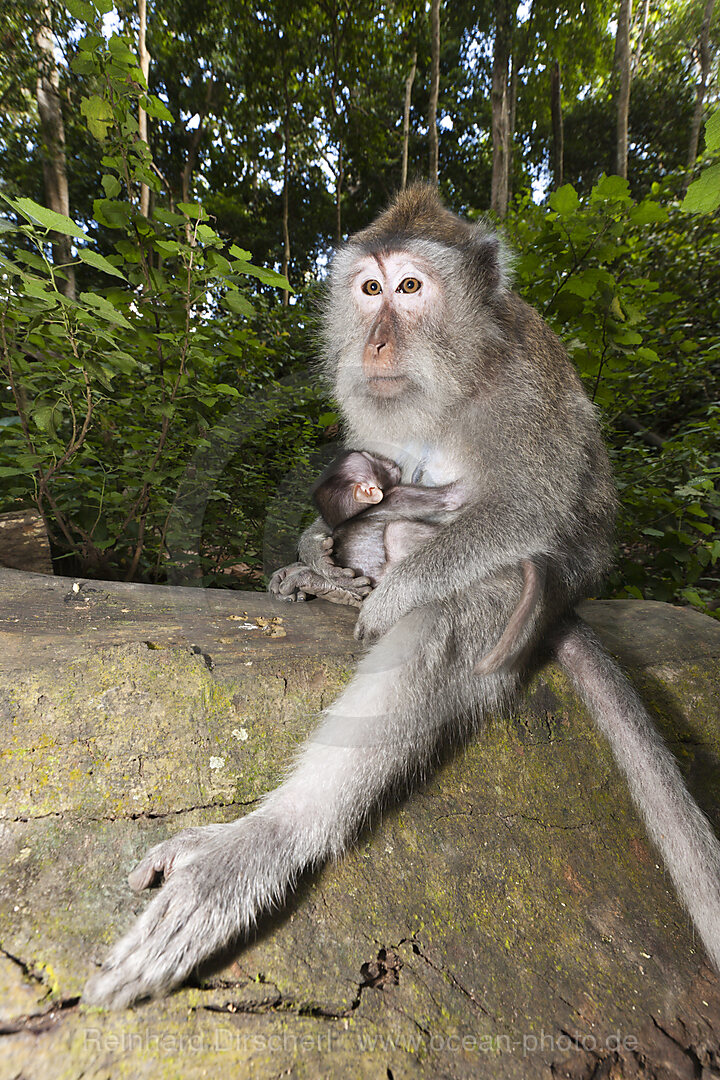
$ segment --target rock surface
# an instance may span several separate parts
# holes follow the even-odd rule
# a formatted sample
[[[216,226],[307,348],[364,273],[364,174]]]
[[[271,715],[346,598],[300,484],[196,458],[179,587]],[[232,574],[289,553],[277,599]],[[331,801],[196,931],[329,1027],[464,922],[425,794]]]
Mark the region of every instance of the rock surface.
[[[400,806],[387,813],[341,862],[305,879],[286,910],[268,919],[230,967],[169,999],[113,1014],[77,1003],[83,981],[146,901],[131,894],[125,877],[145,848],[182,827],[237,817],[276,781],[317,714],[349,677],[359,650],[351,635],[355,612],[319,602],[286,606],[264,595],[87,582],[0,570],[0,870],[0,1079],[162,1077],[434,1078],[639,1077],[661,1080],[720,1077],[720,981],[712,972],[631,805],[621,776],[560,672],[550,665],[534,680],[516,716],[492,718],[481,735]],[[676,754],[691,788],[717,828],[720,821],[720,624],[691,611],[652,602],[587,602],[582,612],[628,669]]]

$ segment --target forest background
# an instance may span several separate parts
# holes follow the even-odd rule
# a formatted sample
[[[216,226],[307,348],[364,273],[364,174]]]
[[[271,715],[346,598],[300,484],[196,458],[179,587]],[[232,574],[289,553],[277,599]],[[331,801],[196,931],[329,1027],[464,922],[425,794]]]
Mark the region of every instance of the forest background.
[[[605,593],[690,603],[715,615],[720,608],[720,216],[719,12],[709,0],[571,0],[559,7],[540,0],[412,3],[171,0],[114,5],[108,0],[5,0],[0,17],[0,192],[0,512],[35,506],[45,519],[57,573],[142,581],[262,588],[267,572],[293,559],[296,537],[311,515],[307,488],[337,447],[338,417],[333,403],[313,379],[314,311],[332,248],[374,216],[396,190],[415,178],[431,179],[453,210],[499,223],[515,255],[515,287],[561,335],[602,417],[621,496],[618,561]]]

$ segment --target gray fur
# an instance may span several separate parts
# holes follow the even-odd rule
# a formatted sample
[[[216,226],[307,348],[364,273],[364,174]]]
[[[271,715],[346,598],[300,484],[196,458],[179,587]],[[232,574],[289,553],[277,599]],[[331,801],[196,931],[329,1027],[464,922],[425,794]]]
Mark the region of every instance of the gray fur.
[[[356,635],[371,646],[352,682],[329,709],[279,788],[268,794],[260,808],[236,823],[186,831],[151,850],[130,878],[137,889],[164,875],[165,885],[85,989],[86,1001],[118,1006],[177,987],[205,959],[241,936],[261,912],[281,902],[302,871],[344,851],[382,800],[404,789],[430,768],[441,744],[468,736],[488,712],[504,707],[522,687],[523,664],[550,640],[613,748],[652,835],[716,965],[720,964],[720,848],[630,685],[572,610],[576,602],[593,590],[610,563],[615,496],[595,414],[561,345],[538,315],[509,290],[493,237],[444,211],[431,187],[417,186],[402,194],[383,216],[347,244],[336,259],[326,300],[323,366],[342,410],[346,443],[398,461],[408,484],[422,459],[433,483],[463,483],[468,501],[459,515],[383,576],[376,589],[331,562],[328,530],[319,519],[301,538],[300,561],[272,577],[271,592],[291,600],[313,592],[341,602],[362,603]],[[442,303],[416,321],[399,325],[395,356],[408,381],[401,397],[375,397],[363,379],[361,359],[369,328],[347,295],[348,274],[363,255],[391,251],[413,252],[436,278]],[[480,678],[473,671],[475,659],[496,647],[522,599],[524,562],[546,568],[542,588],[521,632],[517,661]]]

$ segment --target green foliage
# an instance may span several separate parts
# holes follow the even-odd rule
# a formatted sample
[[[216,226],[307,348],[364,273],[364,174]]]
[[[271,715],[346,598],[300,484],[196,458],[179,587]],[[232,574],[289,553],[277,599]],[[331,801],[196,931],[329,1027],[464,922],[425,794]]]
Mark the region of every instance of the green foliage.
[[[46,147],[36,105],[39,8],[7,0],[0,13],[4,65],[0,77],[0,181],[9,200],[0,227],[0,360],[0,495],[8,507],[37,500],[52,531],[54,552],[69,570],[159,580],[257,583],[262,565],[290,558],[320,446],[337,428],[337,415],[304,376],[311,289],[334,241],[369,220],[399,184],[405,82],[417,59],[410,103],[409,178],[427,175],[430,59],[427,10],[404,0],[357,5],[265,0],[256,6],[159,0],[148,14],[149,86],[143,79],[130,37],[100,31],[112,0],[75,0],[51,6],[72,215],[64,219],[43,207]],[[617,178],[600,178],[615,160],[615,104],[611,90],[615,6],[608,0],[573,0],[561,10],[536,4],[519,8],[511,39],[512,188],[547,187],[552,148],[551,74],[559,64],[564,125],[564,177],[574,182],[553,193],[544,208],[521,198],[508,225],[517,236],[519,286],[565,339],[586,385],[603,412],[622,496],[620,564],[613,589],[703,604],[717,588],[717,403],[720,399],[718,224],[708,212],[718,201],[718,113],[707,126],[707,165],[679,212],[677,201],[697,87],[696,58],[702,8],[685,0],[638,9],[632,36],[636,65],[630,102],[629,188]],[[460,212],[487,208],[492,187],[491,70],[496,4],[460,1],[443,6],[440,68],[439,141],[442,194]],[[68,297],[63,268],[51,263],[51,242],[60,229],[72,240],[77,297]],[[308,301],[279,308],[277,273],[251,266],[250,250],[257,262],[286,267]],[[112,22],[132,36],[137,26],[133,7],[119,6]],[[711,87],[716,76],[719,24],[716,12],[710,27]],[[148,114],[150,148],[139,137],[139,107]],[[141,214],[140,185],[150,189],[149,212]]]
[[[711,213],[720,206],[720,162],[704,169],[700,177],[690,185],[682,204],[682,210],[694,213]],[[711,154],[720,154],[720,108],[707,121],[705,134],[706,144],[706,151]]]
[[[516,265],[519,289],[561,335],[593,400],[601,407],[620,493],[619,564],[610,584],[617,594],[693,603],[704,610],[716,599],[720,566],[720,339],[720,269],[717,258],[719,224],[691,219],[659,201],[665,195],[656,184],[650,197],[635,204],[623,179],[603,176],[586,199],[568,184],[550,195],[550,213],[524,199],[508,224],[520,254]]]
[[[244,406],[261,389],[279,414],[295,405],[271,373],[274,351],[237,316],[254,312],[246,294],[248,279],[287,288],[284,277],[250,263],[250,253],[234,245],[228,248],[199,202],[142,214],[138,206],[141,183],[158,193],[161,187],[147,144],[138,137],[137,104],[162,115],[164,106],[149,96],[130,44],[119,35],[106,40],[91,29],[81,41],[74,64],[92,90],[82,101],[82,112],[100,145],[104,195],[94,202],[94,219],[114,237],[107,255],[97,251],[89,230],[27,198],[3,197],[15,220],[2,221],[7,254],[0,256],[0,361],[7,386],[0,399],[6,410],[0,428],[0,488],[6,504],[22,505],[33,499],[48,523],[56,554],[71,557],[80,571],[158,580],[171,570],[167,533],[177,525],[176,493],[199,447],[222,453],[222,440]],[[93,285],[76,298],[64,294],[65,269],[51,262],[50,241],[58,231],[76,240],[75,264],[94,274]],[[176,561],[186,566],[202,539],[197,529],[176,544]],[[222,483],[213,483],[208,502],[231,501]],[[74,0],[74,15],[95,18],[89,5]],[[272,452],[263,463],[264,478],[272,469]]]

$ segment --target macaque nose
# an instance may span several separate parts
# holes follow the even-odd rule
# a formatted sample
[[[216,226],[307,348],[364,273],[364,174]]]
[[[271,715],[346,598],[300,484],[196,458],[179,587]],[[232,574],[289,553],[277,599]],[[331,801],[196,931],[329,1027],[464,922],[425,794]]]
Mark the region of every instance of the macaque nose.
[[[363,363],[366,376],[371,377],[381,377],[392,374],[395,360],[393,345],[392,325],[387,311],[383,310],[379,314],[368,334],[364,350]]]
[[[366,343],[369,348],[369,352],[376,356],[387,346],[390,336],[390,327],[386,312],[383,311],[370,329]]]

